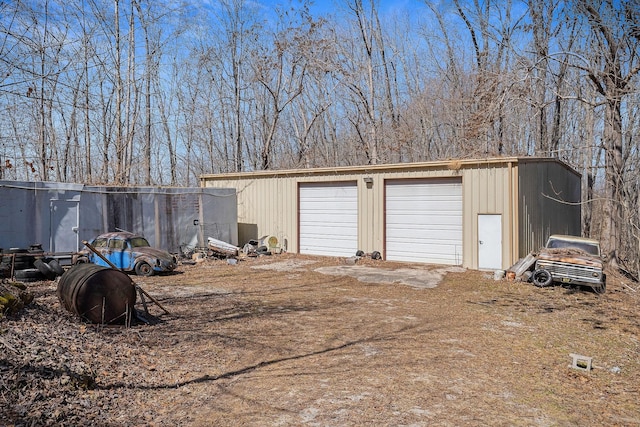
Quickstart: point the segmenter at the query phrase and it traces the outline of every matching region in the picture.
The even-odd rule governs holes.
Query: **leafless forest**
[[[196,185],[199,174],[251,170],[373,164],[503,155],[558,156],[583,174],[583,222],[585,234],[601,238],[612,259],[637,272],[640,249],[639,156],[636,139],[639,135],[640,5],[636,0],[604,1],[574,0],[415,0],[408,9],[373,0],[337,0],[333,3],[300,1],[188,0],[167,2],[147,0],[3,0],[0,9],[0,179],[43,180],[99,184]]]

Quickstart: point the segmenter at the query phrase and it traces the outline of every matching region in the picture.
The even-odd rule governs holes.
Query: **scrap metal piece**
[[[208,237],[208,249],[214,253],[223,256],[237,256],[240,248],[226,242],[210,237]]]

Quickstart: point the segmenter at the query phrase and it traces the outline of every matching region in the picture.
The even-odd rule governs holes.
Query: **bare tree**
[[[602,238],[609,253],[609,259],[615,264],[620,258],[619,248],[622,240],[625,236],[625,164],[628,154],[629,147],[625,142],[623,123],[623,107],[625,100],[633,91],[633,84],[640,71],[640,33],[638,25],[640,21],[640,6],[636,1],[604,2],[598,5],[586,0],[576,0],[576,8],[586,19],[590,29],[591,53],[586,63],[582,62],[573,64],[584,71],[600,96],[604,105],[604,118],[603,145],[605,161],[605,191],[608,202],[605,206],[604,219],[605,230]]]
[[[304,13],[292,19],[286,11],[278,11],[279,22],[278,27],[279,31],[273,34],[272,40],[260,49],[255,51],[253,57],[253,66],[254,78],[261,87],[259,93],[263,95],[256,99],[256,103],[260,112],[257,124],[259,128],[261,144],[259,149],[260,155],[260,167],[264,170],[272,168],[274,147],[279,129],[279,124],[283,113],[304,91],[309,64],[312,60],[309,54],[309,46],[313,41],[316,25],[311,16]],[[281,137],[283,142],[287,138]]]
[[[153,120],[151,112],[152,108],[151,102],[152,96],[151,91],[153,62],[151,42],[149,32],[149,24],[147,21],[146,16],[139,1],[131,0],[136,9],[138,18],[141,23],[144,38],[145,52],[145,61],[144,86],[145,106],[143,138],[143,160],[144,182],[147,186],[151,184],[151,147],[152,143],[151,138],[152,120]]]
[[[534,58],[534,64],[532,68],[532,77],[534,81],[533,96],[533,102],[537,111],[536,113],[538,132],[536,152],[542,155],[552,155],[549,138],[549,126],[547,117],[547,113],[549,102],[549,79],[550,61],[552,61],[549,50],[552,39],[553,27],[555,20],[554,14],[557,7],[557,2],[547,2],[539,0],[530,0],[528,5],[532,23]]]
[[[245,65],[245,61],[249,62],[250,48],[250,43],[257,38],[256,33],[259,27],[252,17],[252,12],[244,0],[221,0],[222,8],[219,17],[220,22],[223,27],[224,40],[221,46],[220,57],[225,58],[219,70],[222,74],[222,77],[230,79],[223,82],[224,86],[230,88],[231,108],[227,111],[232,114],[232,121],[233,125],[230,129],[233,145],[234,171],[240,171],[244,170],[244,148],[245,144],[243,114],[246,110],[246,105],[243,96],[247,86],[248,72]]]
[[[354,15],[356,22],[356,28],[359,33],[359,37],[364,56],[353,62],[356,68],[349,72],[349,80],[346,80],[346,84],[354,99],[354,105],[357,109],[356,115],[349,118],[349,119],[364,150],[369,164],[376,165],[379,161],[379,129],[380,125],[379,116],[376,71],[379,51],[376,44],[377,40],[376,35],[378,22],[379,24],[376,0],[370,0],[367,8],[362,0],[354,0],[348,2],[347,6]],[[366,77],[363,82],[358,79],[362,69]]]

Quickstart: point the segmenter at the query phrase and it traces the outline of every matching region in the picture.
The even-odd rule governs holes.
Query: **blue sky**
[[[384,14],[396,11],[409,11],[424,7],[424,0],[377,0],[379,14]],[[346,0],[315,0],[311,8],[312,13],[318,16],[326,15],[334,13],[341,14],[345,7]],[[279,5],[286,4],[288,0],[255,0],[256,2],[266,6]],[[363,0],[366,9],[369,3],[368,0]],[[290,0],[295,4],[297,0]]]
[[[415,0],[379,0],[378,5],[378,9],[381,14],[384,14],[398,10],[403,10],[410,11],[424,5],[423,1]],[[344,6],[344,1],[338,0],[316,0],[314,5],[312,7],[312,12],[322,15],[334,12],[339,12]],[[273,2],[269,0],[264,0],[267,4]],[[367,4],[365,1],[365,8]]]
[[[421,3],[417,0],[379,0],[378,5],[380,10],[385,12],[392,8],[409,9],[415,7]],[[319,11],[323,11],[330,10],[337,5],[344,4],[344,1],[338,0],[317,0],[313,8]]]

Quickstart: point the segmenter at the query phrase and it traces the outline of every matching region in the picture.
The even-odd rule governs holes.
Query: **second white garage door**
[[[462,265],[462,183],[460,179],[427,179],[417,180],[387,181],[385,189],[386,231],[386,259],[390,260],[455,265]]]
[[[299,191],[299,211],[300,253],[304,254],[336,256],[354,256],[357,250],[358,213],[357,206],[357,184],[353,183],[338,183],[300,184]]]

